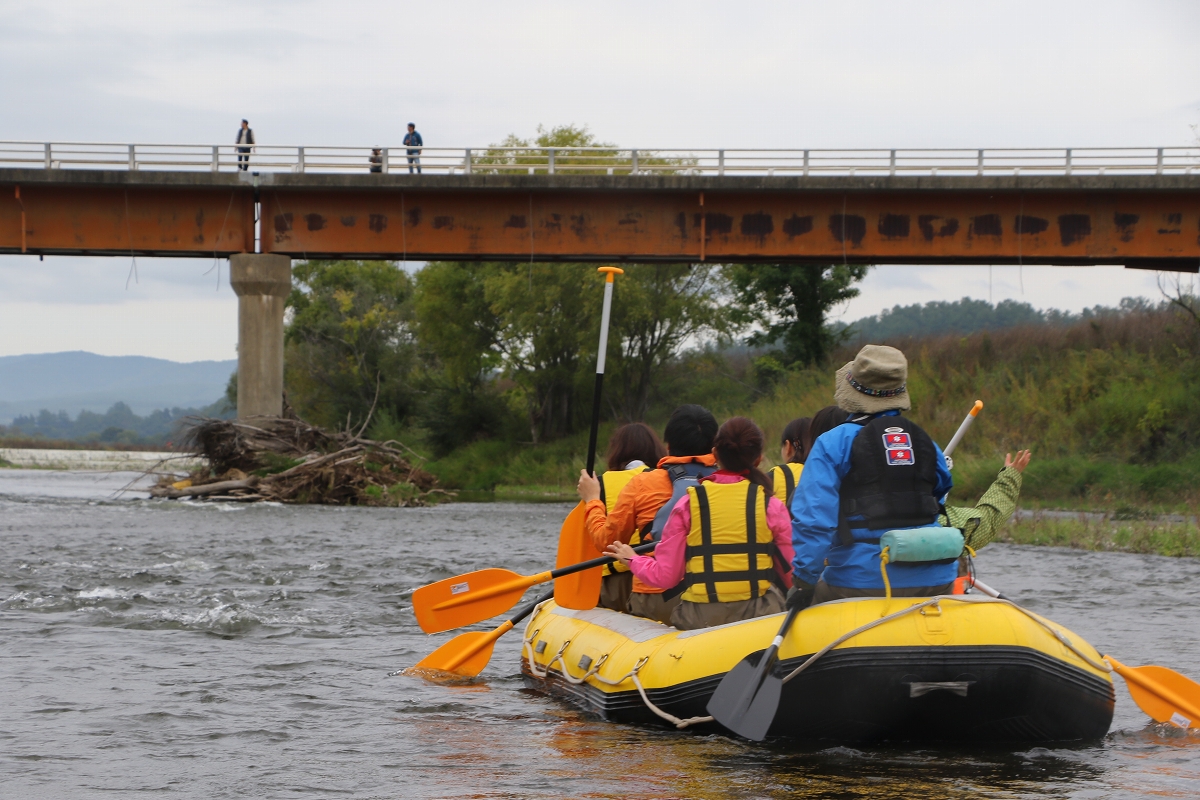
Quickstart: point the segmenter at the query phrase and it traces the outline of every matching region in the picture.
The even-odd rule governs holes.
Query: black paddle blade
[[[775,651],[773,646],[766,651],[752,654],[746,657],[725,675],[707,705],[707,711],[718,722],[731,731],[745,738],[756,741],[764,739],[776,715],[781,696],[783,683],[781,678],[774,674],[772,667],[776,664]]]

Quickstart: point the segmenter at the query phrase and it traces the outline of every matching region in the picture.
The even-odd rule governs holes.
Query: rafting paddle
[[[731,731],[745,738],[760,742],[765,737],[776,715],[781,697],[783,682],[773,669],[777,661],[779,647],[801,609],[797,607],[789,610],[777,635],[764,652],[747,656],[725,675],[707,704],[707,711],[718,722]]]
[[[496,641],[535,610],[538,605],[553,598],[555,592],[551,590],[538,597],[492,631],[476,631],[460,634],[444,644],[412,668],[414,670],[434,670],[466,677],[475,677],[487,666],[492,655]]]
[[[414,613],[421,628],[428,633],[436,633],[473,624],[505,613],[521,600],[526,590],[532,586],[554,580],[556,603],[563,592],[560,579],[587,570],[596,570],[617,560],[610,556],[599,556],[582,562],[528,576],[500,568],[490,568],[448,578],[419,588],[412,595]],[[650,542],[633,549],[639,553],[650,552],[656,543]],[[573,598],[576,604],[586,602],[586,598]],[[567,591],[575,590],[575,586],[569,585]]]
[[[1200,727],[1200,685],[1179,673],[1164,667],[1152,665],[1137,667],[1127,667],[1109,655],[1103,656],[1118,674],[1126,680],[1127,687],[1136,704],[1149,716],[1157,722],[1167,722],[1184,729]]]
[[[611,266],[597,268],[605,277],[600,333],[586,468],[590,476],[594,474],[602,391],[614,281],[616,274],[623,274],[623,269]],[[556,560],[556,569],[600,557],[587,531],[585,504],[581,502],[568,515],[560,530]],[[602,580],[601,570],[571,572],[566,579],[555,581],[555,600],[558,605],[569,609],[584,610],[593,608],[599,600]]]

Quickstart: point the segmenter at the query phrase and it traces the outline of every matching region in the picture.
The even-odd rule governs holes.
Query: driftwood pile
[[[454,493],[439,488],[436,478],[413,463],[414,454],[396,441],[376,442],[350,432],[331,433],[291,417],[254,417],[240,420],[197,418],[184,445],[209,462],[180,481],[177,476],[163,476],[151,490],[151,497],[344,505],[409,506],[429,505],[452,497]]]

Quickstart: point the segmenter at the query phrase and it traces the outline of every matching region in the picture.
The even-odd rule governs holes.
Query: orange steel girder
[[[300,257],[328,257],[340,255],[468,259],[865,262],[876,263],[1122,263],[1128,261],[1200,259],[1200,197],[1195,193],[1048,193],[910,192],[833,194],[829,192],[708,192],[702,203],[700,193],[568,191],[521,193],[406,191],[401,193],[289,191],[262,191],[263,250]]]
[[[100,187],[46,186],[36,184],[0,185],[0,252],[21,253],[120,255],[217,256],[254,251],[254,216],[253,193],[239,186],[233,189],[104,186]]]
[[[654,185],[636,180],[576,182],[547,180],[409,179],[405,176],[263,176],[257,188],[247,176],[101,173],[51,175],[31,170],[11,182],[0,170],[0,252],[116,255],[219,256],[255,251],[255,198],[261,203],[260,250],[298,257],[537,260],[933,263],[1123,264],[1195,271],[1200,258],[1200,183],[1111,180],[1091,186],[1058,179],[1066,188],[936,180],[909,181],[900,188],[849,179],[843,192],[835,179],[789,184],[732,180]]]

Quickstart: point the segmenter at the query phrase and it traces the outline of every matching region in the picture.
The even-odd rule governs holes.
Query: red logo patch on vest
[[[914,464],[914,455],[910,434],[902,429],[893,427],[886,429],[883,438],[888,465],[893,466],[897,465],[910,466]]]

